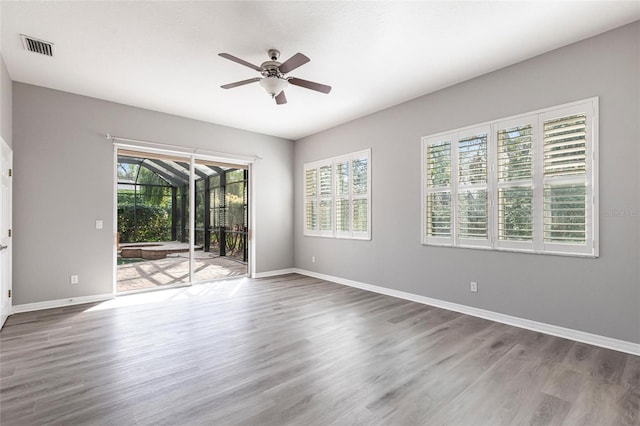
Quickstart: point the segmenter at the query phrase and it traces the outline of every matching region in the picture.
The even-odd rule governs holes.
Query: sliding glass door
[[[195,170],[199,178],[195,183],[195,234],[194,257],[194,281],[199,282],[224,277],[247,274],[248,256],[247,244],[248,230],[248,169],[243,166],[208,162],[204,160],[195,160]]]
[[[248,274],[248,166],[221,162],[211,159],[182,156],[157,150],[145,150],[118,147],[116,181],[117,203],[117,278],[116,291],[120,293],[170,287]]]

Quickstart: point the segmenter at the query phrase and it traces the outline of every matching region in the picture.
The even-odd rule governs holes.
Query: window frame
[[[371,148],[364,150],[304,164],[303,171],[304,214],[303,219],[303,236],[361,240],[371,240]],[[353,162],[362,159],[367,159],[366,179],[367,183],[367,190],[365,194],[355,193],[353,187],[354,170]],[[367,231],[355,231],[353,219],[354,215],[354,200],[361,200],[366,199],[367,207],[366,217]],[[338,218],[338,212],[336,205],[338,200],[348,201],[349,213],[348,219],[349,227],[348,231],[337,230]],[[331,207],[331,230],[320,231],[320,200],[330,201]],[[320,167],[331,166],[331,194],[326,196],[320,196]],[[338,193],[338,180],[337,165],[348,163],[348,176],[347,181],[348,193]],[[307,195],[307,171],[316,169],[317,181],[316,195],[312,197]],[[316,229],[308,229],[308,212],[307,208],[308,202],[316,200]]]
[[[598,137],[599,101],[598,96],[583,100],[556,106],[431,135],[421,138],[422,152],[422,214],[421,219],[422,245],[490,249],[490,250],[585,257],[599,257],[598,178]],[[458,172],[458,143],[466,136],[477,134],[478,129],[487,129],[487,214],[488,240],[484,241],[464,239],[460,238],[458,229],[459,203],[458,195],[461,190],[477,186],[460,184]],[[585,213],[586,228],[585,244],[566,244],[546,242],[544,238],[544,189],[547,182],[564,183],[578,182],[582,179],[586,184]],[[585,174],[575,177],[544,177],[544,122],[555,118],[572,116],[577,114],[585,114],[586,120],[585,150],[586,154]],[[451,172],[449,187],[451,215],[450,229],[452,234],[448,237],[436,237],[428,235],[427,212],[427,194],[438,192],[439,188],[430,188],[427,181],[429,170],[426,157],[428,145],[451,142],[450,156]],[[532,157],[531,178],[504,182],[498,181],[498,131],[525,125],[531,125],[532,139],[531,153]],[[530,185],[532,192],[532,239],[523,241],[501,240],[499,233],[499,196],[501,188],[511,188]]]

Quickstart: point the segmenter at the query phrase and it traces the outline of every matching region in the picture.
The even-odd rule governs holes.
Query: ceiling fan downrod
[[[278,50],[274,49],[270,49],[269,51],[268,49],[268,55],[271,59],[271,60],[276,62],[280,55],[280,53]]]

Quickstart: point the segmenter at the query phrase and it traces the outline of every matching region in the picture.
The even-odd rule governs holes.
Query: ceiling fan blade
[[[279,105],[288,103],[287,102],[287,101],[284,90],[283,90],[276,96],[275,97],[276,103]]]
[[[310,61],[310,59],[301,53],[297,53],[280,65],[278,68],[280,72],[285,74],[289,72]]]
[[[221,86],[221,88],[226,89],[228,89],[248,84],[256,82],[261,80],[261,78],[257,77],[255,78],[249,79],[232,83],[226,84]]]
[[[227,53],[219,53],[218,55],[222,57],[250,68],[256,71],[261,71],[263,70],[259,67],[241,59]]]
[[[293,77],[287,79],[290,84],[291,84],[309,89],[327,94],[332,90],[331,86],[326,85],[318,83],[297,78]]]

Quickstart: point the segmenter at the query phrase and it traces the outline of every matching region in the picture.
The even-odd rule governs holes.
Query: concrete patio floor
[[[189,279],[189,264],[188,253],[180,253],[182,254],[155,260],[145,260],[138,262],[118,265],[117,278],[118,278],[117,287],[118,292],[156,288],[173,284],[187,283]],[[194,282],[208,281],[247,274],[248,269],[246,264],[227,257],[216,257],[212,254],[199,251],[195,253],[194,276]]]

